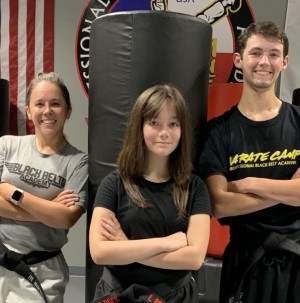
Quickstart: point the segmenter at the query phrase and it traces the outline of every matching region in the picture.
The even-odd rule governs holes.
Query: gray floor
[[[67,285],[65,297],[65,302],[63,303],[84,303],[85,301],[85,277],[81,275],[80,276],[72,275],[71,274],[69,284]]]

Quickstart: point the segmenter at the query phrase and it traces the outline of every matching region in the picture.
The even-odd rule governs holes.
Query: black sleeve
[[[224,173],[226,176],[227,168],[227,143],[226,125],[224,119],[220,117],[211,120],[208,124],[203,150],[202,150],[199,161],[198,170],[200,177],[204,179],[211,173]]]
[[[94,207],[103,207],[108,209],[116,213],[117,204],[118,198],[118,182],[120,177],[117,173],[117,172],[113,172],[104,177],[99,186],[96,195],[94,205]]]
[[[194,175],[192,175],[189,189],[189,193],[190,197],[189,199],[190,205],[188,206],[189,210],[189,215],[200,214],[206,214],[211,215],[211,207],[209,195],[206,185],[202,179],[198,176]]]

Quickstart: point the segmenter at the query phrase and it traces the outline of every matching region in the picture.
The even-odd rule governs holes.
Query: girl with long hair
[[[168,303],[198,302],[198,296],[195,282],[190,271],[199,269],[203,263],[206,253],[209,238],[210,216],[210,205],[208,193],[204,182],[197,176],[192,174],[191,153],[191,128],[187,104],[178,89],[169,84],[159,84],[146,89],[137,99],[129,117],[123,144],[117,160],[117,169],[106,176],[102,181],[97,191],[90,228],[89,242],[91,255],[96,264],[105,265],[103,274],[97,286],[95,297],[97,301],[110,298],[122,302],[147,302],[146,298],[156,299]]]

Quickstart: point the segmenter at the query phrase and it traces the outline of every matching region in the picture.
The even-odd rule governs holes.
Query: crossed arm
[[[300,206],[300,167],[290,180],[275,180],[271,179],[250,177],[242,179],[236,181],[228,182],[223,174],[216,173],[209,176],[206,179],[207,186],[210,194],[214,215],[218,218],[247,214],[273,206],[280,203],[292,206]]]
[[[168,269],[177,269],[196,270],[200,268],[203,263],[205,256],[209,239],[210,217],[204,214],[194,215],[190,217],[189,225],[187,233],[178,232],[168,236],[164,237],[151,238],[138,240],[129,240],[123,232],[119,223],[112,212],[107,209],[100,207],[94,209],[90,227],[89,240],[90,251],[93,260],[96,264],[111,265],[123,265],[136,262],[153,267]]]
[[[0,183],[0,216],[16,220],[23,221],[41,222],[50,227],[56,228],[67,229],[74,225],[83,213],[84,212],[83,208],[74,204],[80,197],[71,190],[65,190],[52,200],[48,200],[40,198],[25,191],[21,200],[17,206],[10,202],[10,198],[16,187],[8,183]]]

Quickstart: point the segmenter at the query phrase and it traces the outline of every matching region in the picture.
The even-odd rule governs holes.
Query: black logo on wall
[[[213,32],[212,51],[210,73],[210,83],[242,82],[242,77],[241,72],[234,67],[232,61],[232,55],[235,50],[235,41],[240,32],[251,23],[254,22],[254,17],[247,0],[197,1],[199,0],[99,0],[89,0],[84,9],[78,26],[76,44],[76,60],[78,75],[84,91],[88,97],[89,85],[89,57],[90,33],[92,22],[103,15],[114,12],[140,10],[173,11],[193,15],[210,23],[213,27]]]

